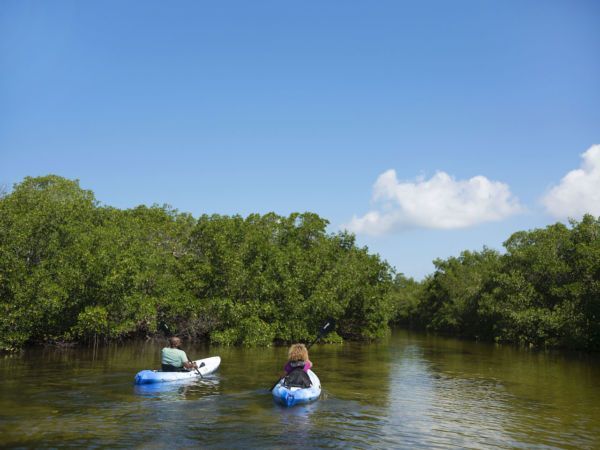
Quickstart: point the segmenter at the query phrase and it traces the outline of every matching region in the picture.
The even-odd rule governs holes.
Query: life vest
[[[284,387],[293,387],[306,388],[310,387],[312,383],[308,374],[303,370],[305,365],[305,361],[291,361],[290,365],[292,369],[284,379]]]

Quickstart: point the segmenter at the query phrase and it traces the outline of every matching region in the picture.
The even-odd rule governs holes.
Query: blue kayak
[[[143,370],[137,373],[135,377],[135,385],[149,384],[187,380],[195,378],[200,378],[215,372],[218,368],[221,361],[220,357],[216,356],[194,361],[200,369],[196,370],[193,370],[181,372],[165,372],[157,370]],[[204,365],[200,367],[203,363]]]
[[[307,373],[312,381],[312,386],[308,388],[291,387],[287,387],[283,385],[284,379],[282,378],[273,389],[272,394],[275,402],[290,407],[299,404],[307,403],[318,399],[321,393],[321,386],[320,381],[316,374],[310,369]]]

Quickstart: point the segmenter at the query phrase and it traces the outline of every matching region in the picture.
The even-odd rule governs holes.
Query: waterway
[[[143,368],[158,368],[161,342],[151,341],[117,344],[96,348],[38,348],[0,357],[0,446],[8,448],[325,448],[570,448],[585,449],[600,448],[600,355],[536,351],[397,331],[383,342],[371,344],[314,345],[309,354],[323,387],[322,397],[312,404],[287,408],[275,405],[269,392],[285,362],[286,348],[278,347],[263,349],[215,347],[199,344],[183,344],[192,359],[218,355],[222,357],[221,369],[213,376],[184,383],[172,383],[146,388],[133,385],[134,374]]]

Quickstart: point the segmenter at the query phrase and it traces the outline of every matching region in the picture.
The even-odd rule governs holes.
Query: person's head
[[[181,341],[180,338],[176,337],[173,337],[169,338],[169,343],[171,348],[176,348],[180,346],[181,345]]]
[[[288,361],[308,361],[308,351],[305,345],[298,343],[299,344],[294,344],[289,348],[288,353]]]

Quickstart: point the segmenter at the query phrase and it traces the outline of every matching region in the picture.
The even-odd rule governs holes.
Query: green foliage
[[[421,325],[417,322],[418,314],[418,309],[422,296],[423,284],[416,281],[412,278],[408,278],[401,273],[396,275],[393,281],[393,285],[388,294],[390,298],[389,303],[393,309],[392,314],[393,321],[398,324],[411,327]]]
[[[195,277],[185,275],[190,282],[188,287],[198,298],[207,299],[204,303],[206,314],[218,318],[209,334],[212,341],[226,344],[263,345],[268,342],[308,341],[315,336],[326,317],[333,316],[341,319],[340,333],[347,338],[370,339],[382,336],[386,331],[390,315],[386,294],[389,287],[389,267],[363,249],[355,248],[352,236],[344,234],[328,235],[325,230],[328,222],[311,213],[281,217],[274,214],[252,215],[247,217],[201,216],[191,235],[189,251],[185,259],[188,274],[201,274]],[[261,330],[254,338],[252,327]]]
[[[388,292],[391,285],[390,266],[354,244],[354,236],[344,233],[332,235],[326,232],[327,221],[312,213],[295,213],[283,218],[274,214],[241,216],[202,216],[198,220],[165,206],[141,206],[127,210],[99,206],[91,192],[80,188],[78,182],[50,175],[45,177],[26,179],[0,198],[0,349],[16,349],[27,343],[60,340],[95,341],[161,334],[159,325],[165,325],[172,333],[191,338],[206,338],[225,345],[269,345],[274,342],[308,341],[314,338],[326,317],[332,316],[339,320],[338,338],[375,339],[385,334],[392,309]]]
[[[241,339],[237,343],[247,346],[268,346],[273,342],[274,336],[274,327],[255,316],[251,316],[243,319],[240,323],[238,328]]]
[[[293,341],[312,342],[327,316],[337,319],[337,330],[325,338],[332,342],[347,339],[372,340],[386,336],[389,322],[474,338],[536,346],[554,346],[600,350],[600,220],[588,215],[581,220],[513,234],[505,243],[505,254],[484,248],[481,252],[463,252],[459,256],[435,261],[436,271],[420,283],[394,272],[385,261],[356,246],[354,236],[347,233],[328,234],[326,220],[312,213],[294,213],[285,218],[274,214],[239,216],[204,215],[197,219],[164,205],[121,210],[99,205],[92,192],[80,188],[78,182],[52,175],[25,179],[9,193],[0,193],[0,350],[15,350],[28,343],[66,340],[93,341],[159,335],[163,326],[178,335],[228,345],[262,346]]]
[[[530,346],[553,346],[595,350],[600,350],[600,220],[586,214],[581,222],[570,221],[571,228],[559,223],[540,229],[514,233],[505,243],[506,252],[503,256],[486,248],[481,252],[463,252],[459,257],[435,261],[436,271],[418,287],[401,277],[390,294],[396,303],[395,317],[398,322],[437,331],[502,342],[512,342]]]
[[[0,308],[7,312],[0,324],[0,340],[5,348],[22,345],[25,341],[57,339],[65,330],[65,324],[74,321],[86,298],[86,264],[89,260],[92,237],[86,230],[94,227],[94,212],[97,206],[92,193],[79,188],[78,183],[55,176],[27,178],[10,194],[0,199]]]
[[[98,337],[107,337],[109,334],[109,327],[108,312],[103,306],[88,306],[81,312],[78,315],[76,324],[72,328],[73,336],[80,338],[87,339]]]

